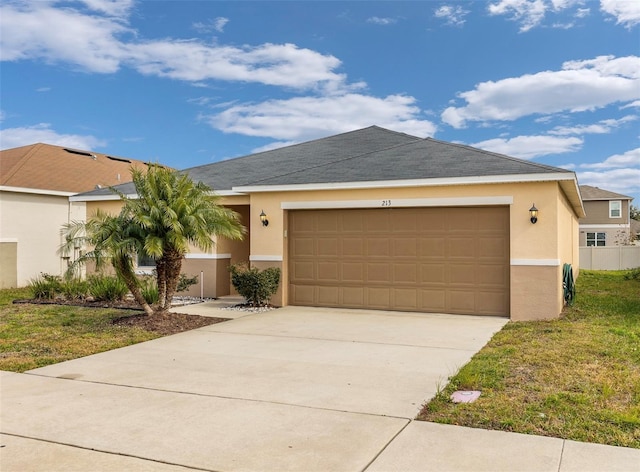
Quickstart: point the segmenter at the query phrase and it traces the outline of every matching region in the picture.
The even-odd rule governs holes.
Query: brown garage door
[[[509,212],[508,207],[352,209],[328,210],[297,210],[289,212],[289,302],[294,305],[358,308],[509,316]]]

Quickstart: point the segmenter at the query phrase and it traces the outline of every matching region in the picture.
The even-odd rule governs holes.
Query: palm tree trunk
[[[166,290],[164,302],[166,309],[170,308],[173,297],[176,292],[182,264],[182,254],[174,250],[167,251],[166,264]]]
[[[158,305],[161,310],[167,310],[169,307],[166,306],[167,279],[167,267],[166,260],[163,256],[162,258],[156,260],[156,279],[158,290]]]
[[[117,257],[113,259],[113,265],[117,274],[124,282],[136,301],[143,309],[146,315],[152,315],[154,312],[153,308],[147,303],[141,291],[135,274],[131,269],[131,264],[127,261]]]

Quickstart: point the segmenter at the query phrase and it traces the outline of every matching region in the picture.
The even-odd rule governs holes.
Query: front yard
[[[464,367],[450,381],[434,399],[423,407],[418,419],[427,421],[565,438],[574,440],[640,448],[640,279],[625,279],[626,272],[608,272],[582,271],[577,282],[577,298],[574,306],[566,308],[563,318],[553,321],[509,323]],[[455,390],[481,390],[483,395],[474,403],[454,404],[448,399]]]

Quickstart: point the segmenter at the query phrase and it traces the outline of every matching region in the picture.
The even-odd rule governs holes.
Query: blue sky
[[[546,0],[438,1],[319,1],[161,1],[105,0],[20,2],[7,0],[0,7],[0,145],[2,149],[43,142],[166,164],[181,169],[374,125],[416,135],[465,144],[575,171],[579,182],[630,195],[640,204],[640,0]]]

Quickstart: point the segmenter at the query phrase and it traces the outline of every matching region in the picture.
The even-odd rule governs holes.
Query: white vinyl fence
[[[603,270],[622,270],[640,267],[640,246],[615,246],[601,247],[592,246],[579,248],[580,269]]]

